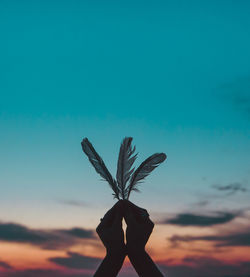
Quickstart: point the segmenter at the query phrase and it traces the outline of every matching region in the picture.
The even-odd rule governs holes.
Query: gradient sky
[[[193,224],[187,227],[174,224],[156,224],[150,250],[153,256],[167,264],[167,260],[182,262],[191,248],[172,249],[166,239],[176,235],[194,235],[199,236],[216,233],[220,230],[233,230],[239,232],[249,227],[250,131],[250,2],[245,0],[237,1],[79,1],[26,1],[0,0],[0,160],[0,223],[20,224],[30,229],[49,230],[73,228],[94,229],[105,211],[115,203],[108,185],[101,181],[83,153],[80,144],[83,137],[88,137],[104,160],[114,176],[121,139],[125,136],[132,136],[139,153],[136,165],[155,152],[165,152],[169,158],[141,185],[141,193],[132,195],[131,200],[141,206],[147,208],[155,222],[162,222],[170,216],[178,218],[183,213],[210,215],[222,217],[227,213],[234,215],[234,219],[218,226],[213,225],[202,228]],[[51,251],[2,239],[0,227],[0,265],[9,277],[16,270],[29,268],[29,257],[37,257],[37,268],[50,268],[52,263],[47,258],[65,255],[68,250],[80,254],[101,257],[97,250],[77,246]],[[250,262],[249,247],[233,248],[231,260]],[[28,255],[22,257],[22,264],[18,263],[22,251]],[[209,248],[207,240],[200,247]],[[10,264],[14,268],[8,269],[3,263]],[[172,276],[180,276],[174,272]]]

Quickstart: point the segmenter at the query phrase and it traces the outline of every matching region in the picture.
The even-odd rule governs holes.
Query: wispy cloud
[[[1,277],[92,277],[93,275],[93,273],[80,272],[76,272],[61,270],[42,269],[36,269],[16,270],[1,272]]]
[[[64,199],[62,200],[58,200],[59,203],[65,205],[73,206],[78,207],[87,207],[90,205],[84,201],[76,200],[68,199]]]
[[[9,264],[5,262],[0,260],[0,268],[7,269],[12,269],[12,266]]]
[[[232,197],[244,196],[245,193],[249,193],[250,191],[249,187],[247,185],[246,180],[245,182],[241,182],[235,181],[236,182],[232,182],[224,184],[213,184],[209,186],[209,193],[208,191],[204,192],[196,192],[196,196],[198,197],[197,201],[191,204],[190,205],[191,210],[199,210],[199,212],[208,210],[218,206],[218,204],[228,204],[228,201],[234,200],[237,201]],[[242,209],[246,209],[244,207],[245,201],[241,203],[243,207],[242,208]]]
[[[240,91],[233,93],[233,95],[232,99],[233,103],[237,109],[242,111],[248,115],[249,117],[250,115],[250,97],[249,93],[239,92]],[[249,90],[250,86],[250,84],[248,88]]]
[[[216,247],[237,246],[244,246],[249,247],[250,245],[250,235],[249,231],[245,231],[245,232],[234,233],[222,235],[192,236],[182,236],[176,235],[172,236],[169,240],[171,242],[176,246],[176,243],[181,242],[205,241],[213,242]]]
[[[88,230],[81,228],[74,228],[70,229],[64,229],[58,230],[59,233],[63,233],[68,234],[75,237],[82,238],[92,238],[94,237],[93,232],[92,230]]]
[[[246,192],[247,190],[247,188],[242,184],[238,182],[236,182],[226,185],[222,185],[216,184],[212,186],[212,187],[218,191],[222,192],[226,192],[228,194],[226,195],[231,195],[236,193],[239,192]]]
[[[175,217],[163,220],[158,223],[161,224],[171,224],[181,226],[195,226],[204,227],[216,225],[220,224],[224,224],[230,222],[235,219],[238,215],[238,213],[222,212],[218,212],[214,215],[201,215],[193,213],[181,213],[176,215]]]
[[[250,262],[243,262],[227,263],[210,257],[190,256],[185,256],[180,264],[173,264],[171,260],[162,261],[156,262],[162,272],[167,276],[181,277],[185,276],[192,277],[202,276],[203,277],[250,277]],[[31,270],[20,270],[8,272],[2,272],[0,277],[89,277],[93,276],[93,273],[87,273],[82,270],[78,270],[72,271],[71,269],[61,270],[37,269],[33,269]],[[130,272],[126,272],[125,273],[123,269],[119,276],[128,277],[137,276],[133,270]]]
[[[49,262],[50,261],[57,264],[58,265],[63,266],[68,268],[79,269],[96,269],[102,260],[98,258],[81,255],[77,253],[72,252],[68,252],[68,257],[57,257],[49,258]]]
[[[54,229],[50,230],[32,229],[22,225],[13,223],[0,223],[0,240],[9,242],[24,243],[31,244],[38,247],[46,249],[66,249],[71,246],[77,243],[79,239],[91,239],[95,238],[95,234],[93,230],[89,230],[81,228],[63,229]]]
[[[246,76],[246,77],[239,78],[235,80],[230,83],[227,83],[220,86],[219,89],[222,90],[223,95],[223,99],[227,99],[225,100],[232,105],[236,109],[242,112],[248,116],[250,119],[250,76]]]
[[[196,203],[197,206],[201,206],[201,207],[205,206],[209,204],[209,201],[207,200],[202,200],[204,201],[200,201]]]
[[[183,277],[184,276],[195,277],[199,276],[206,277],[246,277],[250,276],[250,262],[242,262],[228,263],[215,259],[211,257],[191,256],[187,256],[182,260],[181,264],[168,264],[164,265],[163,263],[159,263],[159,266],[166,275],[167,276]]]

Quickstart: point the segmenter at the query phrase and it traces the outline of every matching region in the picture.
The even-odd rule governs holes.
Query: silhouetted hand
[[[146,251],[145,252],[145,247],[154,227],[154,223],[150,220],[149,215],[147,211],[135,205],[129,201],[125,200],[123,203],[125,207],[124,208],[124,216],[127,226],[126,232],[127,248],[127,253],[130,260],[135,269],[139,276],[144,277],[163,277],[162,274]]]
[[[125,205],[124,217],[127,225],[126,233],[127,247],[128,251],[143,251],[145,250],[145,246],[151,234],[154,227],[154,223],[150,220],[149,215],[146,210],[135,205],[129,201],[125,200],[127,201],[124,201]]]
[[[142,277],[162,277],[162,274],[152,260],[145,250],[145,246],[151,234],[155,224],[149,219],[149,215],[146,210],[139,207],[127,200],[120,200],[107,212],[96,229],[99,236],[107,250],[107,254],[94,275],[94,277],[115,277],[121,268],[126,255],[127,254],[138,275]],[[122,219],[124,215],[127,225],[126,234],[127,244],[125,247],[124,238],[124,233],[122,227]]]
[[[122,222],[121,201],[118,201],[104,216],[100,223],[96,229],[96,233],[97,232],[101,240],[106,248],[107,253],[104,259],[98,268],[93,277],[115,277],[118,273],[121,268],[126,255],[126,250],[124,240],[124,233],[122,227]]]
[[[113,254],[115,255],[120,254],[124,254],[125,251],[124,234],[122,227],[122,211],[121,204],[122,206],[122,201],[118,201],[104,216],[99,225],[97,226],[96,231],[100,238],[106,248],[108,254]]]

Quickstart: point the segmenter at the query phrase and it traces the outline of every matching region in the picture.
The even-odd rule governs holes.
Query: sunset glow
[[[155,225],[147,246],[148,253],[167,277],[250,277],[250,154],[250,1],[160,1],[110,1],[67,0],[57,1],[32,1],[0,0],[0,7],[0,179],[0,277],[82,277],[92,276],[105,255],[105,249],[95,230],[104,214],[116,203],[109,185],[100,179],[83,152],[80,143],[85,136],[91,141],[115,177],[120,143],[125,136],[131,136],[137,152],[136,168],[150,154],[164,152],[168,158],[139,186],[141,193],[132,192],[130,199],[135,204],[146,209]],[[119,277],[137,276],[127,258]]]

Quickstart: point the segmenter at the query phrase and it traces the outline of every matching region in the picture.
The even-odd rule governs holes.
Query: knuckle
[[[150,219],[150,225],[151,229],[153,229],[155,225]]]
[[[96,233],[99,234],[100,230],[100,225],[98,225],[96,229]]]

